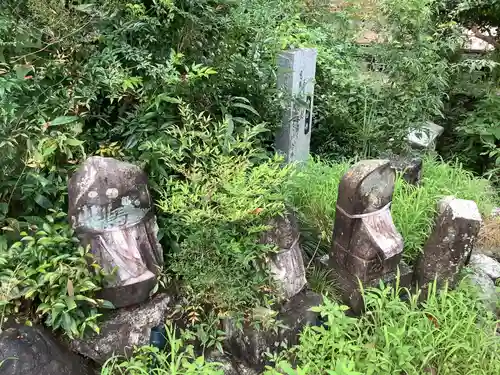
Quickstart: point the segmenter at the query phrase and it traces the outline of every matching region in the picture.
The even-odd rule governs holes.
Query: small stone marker
[[[391,165],[393,169],[402,175],[403,180],[404,180],[409,184],[418,186],[420,184],[422,176],[423,161],[422,158],[416,157],[413,158],[409,157],[398,157],[391,159]]]
[[[454,285],[457,275],[462,267],[468,263],[482,223],[481,215],[475,202],[448,196],[438,202],[438,214],[433,232],[425,244],[423,252],[417,261],[415,275],[418,286],[425,290],[428,284],[433,282],[436,277],[438,286],[447,281]]]
[[[276,137],[276,148],[285,155],[287,162],[305,161],[309,158],[309,154],[312,122],[314,83],[316,64],[317,50],[310,48],[302,48],[283,52],[278,57],[278,64],[280,71],[278,75],[278,88],[283,90],[289,101],[284,111],[283,115],[282,126]]]
[[[115,279],[101,291],[99,297],[112,302],[117,308],[140,303],[148,298],[150,291],[156,286],[156,277],[163,262],[163,250],[157,239],[157,228],[146,174],[137,166],[111,158],[97,157],[89,157],[69,180],[69,219],[83,246],[90,246],[96,262],[109,272],[116,266],[118,270]]]
[[[390,283],[395,280],[397,268],[400,267],[400,286],[407,286],[411,281],[411,270],[401,260],[403,245],[403,239],[394,225],[390,210],[395,181],[395,173],[391,166],[389,160],[365,160],[357,163],[344,175],[339,185],[337,205],[330,262],[334,270],[333,274],[339,284],[344,302],[349,305],[357,314],[363,308],[363,302],[359,290],[359,280],[365,287],[377,285],[380,279]]]
[[[428,121],[416,128],[410,130],[407,138],[411,146],[418,149],[423,149],[434,150],[436,145],[436,141],[439,136],[444,132],[444,128],[432,122]]]
[[[302,290],[307,282],[305,274],[305,269],[300,246],[299,237],[300,233],[296,219],[291,215],[272,219],[269,224],[272,228],[263,234],[261,241],[263,243],[272,245],[277,247],[279,251],[273,254],[268,257],[268,263],[271,273],[281,289],[283,298],[287,300],[291,298]]]

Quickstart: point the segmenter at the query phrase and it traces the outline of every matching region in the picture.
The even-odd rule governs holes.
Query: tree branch
[[[480,31],[478,26],[474,26],[470,29],[474,34],[474,36],[493,46],[496,50],[500,48],[500,40],[495,37],[491,35],[486,35],[484,34]]]

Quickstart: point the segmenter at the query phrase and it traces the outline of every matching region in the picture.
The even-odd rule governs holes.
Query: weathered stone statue
[[[439,287],[447,281],[452,284],[457,280],[457,276],[462,267],[468,263],[482,224],[482,219],[475,201],[459,199],[449,196],[438,201],[438,213],[434,229],[426,243],[423,252],[417,260],[415,275],[416,283],[426,291],[428,284],[436,280]]]
[[[359,280],[366,286],[378,284],[379,279],[389,283],[394,277],[398,266],[400,266],[401,282],[406,283],[411,283],[411,271],[401,261],[403,246],[403,240],[393,223],[390,210],[395,181],[395,173],[388,160],[369,160],[358,162],[343,176],[339,186],[337,205],[330,261],[345,301],[355,312],[359,312],[363,305],[359,290]]]
[[[69,219],[83,246],[90,245],[97,262],[108,272],[117,267],[116,277],[103,290],[100,297],[110,301],[117,307],[127,306],[141,302],[148,298],[150,292],[156,284],[156,277],[163,262],[163,251],[157,239],[157,230],[156,220],[152,208],[153,204],[149,193],[147,176],[139,167],[112,158],[89,157],[73,175],[69,183]]]
[[[260,242],[275,246],[280,250],[276,253],[272,254],[267,260],[272,276],[279,286],[283,298],[287,300],[293,297],[303,289],[307,282],[305,274],[305,269],[299,239],[299,229],[298,224],[294,216],[289,214],[282,217],[277,217],[270,221],[271,229],[263,234]]]

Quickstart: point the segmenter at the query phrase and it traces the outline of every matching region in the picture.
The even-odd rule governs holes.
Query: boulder
[[[494,259],[486,255],[477,253],[471,255],[470,261],[469,263],[469,267],[475,270],[479,270],[487,275],[494,281],[500,278],[500,263]]]
[[[496,307],[498,303],[499,297],[498,293],[496,292],[496,288],[495,284],[487,274],[480,270],[476,269],[472,269],[472,273],[466,277],[465,282],[474,287],[478,294],[479,299],[483,302],[486,307],[493,312],[496,312]]]
[[[310,310],[311,307],[317,306],[322,303],[322,297],[311,291],[304,290],[293,297],[286,303],[281,308],[276,317],[276,321],[281,323],[280,326],[275,326],[274,329],[257,329],[251,326],[247,326],[242,329],[236,328],[232,319],[226,319],[223,323],[226,334],[225,349],[235,357],[243,361],[250,366],[261,371],[268,362],[266,353],[278,353],[283,349],[297,344],[299,335],[303,328],[307,325],[318,325],[318,314]]]
[[[95,374],[95,370],[79,356],[73,353],[58,342],[48,330],[43,327],[37,326],[30,327],[19,325],[8,329],[0,333],[0,375],[88,375]]]
[[[92,335],[87,338],[74,340],[70,344],[71,349],[101,364],[114,355],[130,355],[133,351],[134,347],[148,345],[150,336],[150,332],[152,328],[164,323],[169,310],[173,305],[173,300],[169,295],[163,294],[158,294],[152,299],[140,305],[119,309],[112,311],[100,325],[101,333]]]

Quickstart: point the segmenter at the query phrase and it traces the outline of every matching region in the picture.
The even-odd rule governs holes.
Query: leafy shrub
[[[3,316],[12,312],[18,312],[22,304],[33,304],[33,313],[36,319],[43,318],[45,324],[55,330],[62,329],[69,337],[82,336],[88,328],[99,332],[96,320],[100,315],[98,311],[98,307],[112,307],[109,302],[93,298],[94,293],[99,290],[104,279],[112,276],[105,273],[100,266],[92,261],[92,255],[82,248],[66,221],[66,214],[59,212],[52,212],[40,226],[32,225],[29,232],[22,232],[21,240],[15,243],[5,252],[0,252],[0,279],[1,283],[0,296],[0,308]]]
[[[166,263],[172,277],[181,282],[183,293],[195,307],[208,305],[220,312],[229,312],[250,307],[261,302],[264,291],[270,287],[264,262],[266,257],[273,249],[259,243],[259,238],[269,219],[283,213],[285,209],[281,186],[288,178],[291,168],[282,166],[282,161],[279,157],[268,158],[259,145],[259,134],[266,131],[265,124],[249,125],[238,133],[230,117],[223,121],[218,121],[203,114],[195,114],[190,107],[181,102],[179,106],[181,122],[168,128],[160,135],[141,144],[142,158],[155,180],[155,187],[160,198],[158,204],[162,233],[171,250]]]
[[[315,107],[312,145],[315,152],[333,159],[354,155],[372,157],[390,149],[397,153],[406,148],[405,138],[409,128],[441,115],[450,75],[448,61],[443,57],[455,44],[455,40],[444,32],[448,29],[437,27],[434,17],[437,1],[404,1],[384,0],[371,7],[360,1],[346,2],[341,9],[331,10],[331,5],[327,4],[321,15],[312,14],[313,21],[320,18],[318,27],[325,36],[320,42],[315,92]],[[341,31],[337,30],[338,25],[343,26]]]
[[[418,187],[411,186],[401,179],[397,179],[392,207],[392,215],[396,226],[403,236],[405,244],[404,255],[410,261],[414,260],[421,250],[433,227],[436,210],[436,205],[439,199],[448,195],[453,195],[459,198],[473,200],[477,203],[481,213],[489,216],[494,205],[498,203],[498,198],[488,181],[476,178],[458,164],[446,164],[428,157],[424,160],[422,185]],[[338,191],[338,185],[343,175],[349,168],[350,163],[330,163],[319,160],[313,160],[299,173],[295,175],[290,184],[292,203],[298,211],[305,230],[306,248],[310,254],[317,248],[319,254],[327,252],[330,246]]]
[[[284,360],[276,366],[276,370],[269,367],[265,374],[347,374],[351,375],[372,374],[421,374],[428,373],[451,374],[494,374],[500,372],[500,341],[496,333],[497,324],[494,318],[476,298],[475,290],[465,285],[454,291],[444,290],[438,293],[434,290],[430,291],[428,298],[420,307],[418,300],[419,293],[411,294],[408,302],[400,301],[399,289],[387,287],[365,291],[365,301],[367,313],[358,319],[345,316],[346,307],[325,299],[324,304],[314,309],[319,312],[326,322],[322,327],[306,327],[300,338],[300,344],[289,353],[298,363],[298,368],[294,370],[291,365]]]

